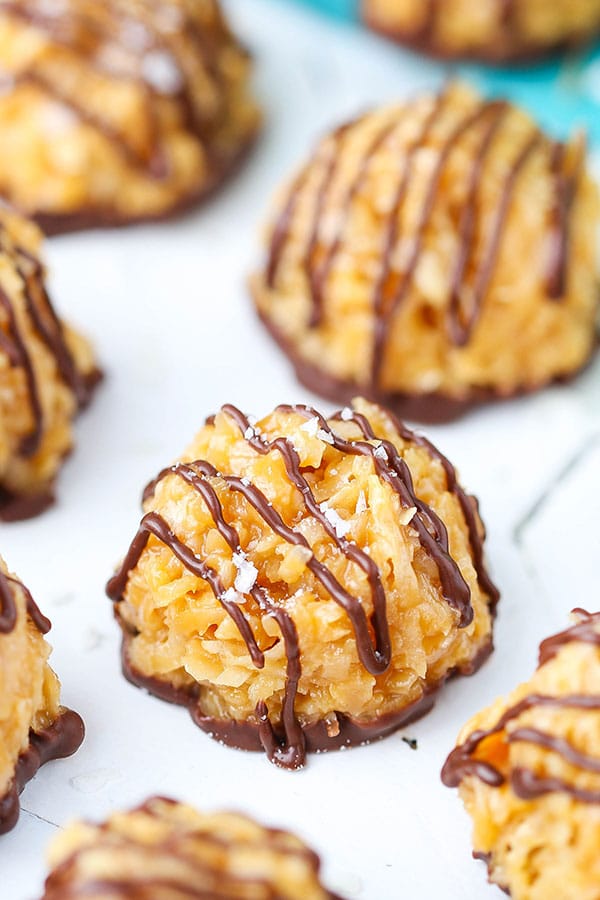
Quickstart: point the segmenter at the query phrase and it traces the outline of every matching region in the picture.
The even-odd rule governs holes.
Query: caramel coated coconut
[[[443,780],[448,786],[457,787],[474,824],[474,855],[487,861],[490,879],[518,900],[596,900],[600,895],[600,862],[597,850],[600,843],[600,615],[575,610],[573,627],[544,641],[540,647],[539,667],[530,680],[474,717],[460,732],[457,748],[450,754],[443,771]]]
[[[578,137],[563,145],[545,136],[525,113],[503,101],[486,101],[463,85],[453,84],[440,93],[371,112],[331,132],[280,196],[267,235],[267,256],[250,285],[260,318],[290,358],[301,381],[317,393],[344,403],[357,392],[391,405],[409,417],[431,422],[455,417],[473,404],[536,390],[556,380],[568,379],[584,366],[595,349],[598,302],[597,226],[599,219],[598,191],[586,171],[584,143]]]
[[[46,761],[69,756],[79,748],[84,736],[83,722],[78,715],[60,705],[60,683],[47,662],[51,649],[44,636],[50,629],[50,622],[43,616],[26,587],[10,572],[0,557],[0,835],[15,827],[19,816],[19,795],[25,785]]]
[[[383,736],[430,710],[437,691],[451,673],[471,674],[490,652],[496,591],[482,561],[484,532],[474,499],[464,492],[450,463],[425,439],[412,433],[378,406],[358,401],[329,420],[308,406],[280,406],[256,423],[229,404],[207,422],[178,463],[162,472],[146,491],[142,523],[120,568],[107,588],[123,631],[123,658],[126,677],[161,697],[187,706],[195,722],[214,737],[237,748],[265,750],[272,762],[291,769],[303,766],[307,751],[335,749]]]
[[[130,900],[135,897],[157,900],[188,900],[193,897],[222,900],[337,900],[320,882],[319,858],[296,837],[288,832],[263,827],[247,817],[230,813],[201,813],[190,806],[155,796],[136,809],[114,814],[100,825],[77,822],[66,828],[52,843],[50,854],[51,870],[42,900]]]
[[[101,377],[90,346],[85,339],[63,323],[54,311],[46,286],[46,272],[38,255],[42,236],[33,224],[0,207],[0,518],[4,521],[30,517],[45,509],[53,499],[54,483],[63,460],[73,447],[73,421],[79,410],[87,405],[93,388]]]
[[[7,81],[0,95],[0,193],[51,232],[165,217],[191,205],[218,186],[248,149],[259,127],[260,115],[249,90],[250,64],[247,52],[236,41],[216,0],[16,0],[0,4],[0,67]]]

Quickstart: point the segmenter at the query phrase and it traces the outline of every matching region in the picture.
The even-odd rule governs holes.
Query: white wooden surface
[[[54,298],[61,310],[93,336],[108,378],[78,428],[78,447],[59,480],[60,505],[35,522],[0,527],[0,549],[53,620],[54,664],[64,684],[64,702],[84,714],[89,732],[83,748],[73,759],[48,765],[24,791],[22,819],[13,833],[0,839],[0,900],[34,900],[40,896],[44,875],[44,848],[58,825],[75,816],[102,817],[115,807],[130,805],[157,791],[210,808],[236,808],[300,833],[321,851],[329,884],[350,899],[483,900],[500,894],[486,884],[483,867],[470,859],[469,824],[456,795],[441,786],[438,772],[461,724],[474,711],[531,673],[539,639],[564,625],[568,611],[576,604],[598,609],[597,582],[600,444],[600,370],[597,364],[575,384],[479,413],[456,425],[429,429],[429,434],[460,468],[464,482],[479,495],[487,527],[489,561],[503,594],[496,631],[497,651],[477,676],[450,684],[433,712],[406,732],[419,740],[414,752],[397,735],[370,747],[312,758],[303,773],[278,772],[264,757],[223,748],[195,728],[185,712],[142,694],[121,679],[118,660],[119,635],[102,588],[138,524],[140,487],[185,445],[205,416],[229,400],[258,415],[279,402],[311,399],[294,381],[286,362],[254,321],[243,282],[257,255],[257,228],[274,187],[329,125],[375,102],[405,94],[442,78],[443,69],[397,53],[372,37],[336,28],[312,15],[272,0],[229,0],[232,16],[257,58],[257,85],[269,117],[263,139],[245,171],[209,206],[178,224],[56,239],[49,247]]]

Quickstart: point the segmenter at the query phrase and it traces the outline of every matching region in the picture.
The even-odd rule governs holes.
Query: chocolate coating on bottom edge
[[[259,135],[259,130],[243,144],[238,152],[227,163],[223,163],[216,171],[208,183],[182,197],[170,207],[162,212],[129,216],[121,215],[108,208],[87,207],[76,212],[59,214],[45,213],[29,214],[45,234],[50,237],[87,230],[106,228],[120,228],[142,224],[156,224],[165,223],[191,212],[200,205],[211,200],[227,180],[233,178],[254,149]]]
[[[19,756],[13,780],[7,792],[0,800],[0,835],[9,832],[16,824],[20,814],[19,796],[25,786],[35,775],[41,766],[50,761],[70,756],[78,750],[85,736],[84,722],[78,714],[68,709],[63,709],[58,718],[47,728],[39,732],[30,731],[28,748]]]
[[[366,744],[385,737],[424,716],[433,708],[437,695],[447,680],[456,674],[469,675],[474,674],[488,658],[493,649],[492,637],[484,644],[474,659],[459,670],[452,670],[446,678],[434,685],[427,687],[420,698],[397,712],[381,716],[376,719],[364,722],[352,719],[343,714],[336,713],[339,729],[336,735],[329,735],[326,721],[320,721],[307,726],[302,726],[307,752],[322,752]],[[163,680],[142,674],[131,665],[128,654],[128,644],[131,637],[124,628],[121,656],[123,674],[130,683],[165,701],[186,707],[196,725],[214,739],[230,747],[247,751],[265,751],[258,723],[219,719],[203,715],[198,703],[198,684],[187,688],[178,688]],[[283,741],[281,733],[278,738]]]
[[[35,517],[44,512],[56,502],[53,488],[39,494],[23,495],[15,494],[0,486],[0,521],[8,523],[27,520]]]
[[[312,392],[335,403],[343,405],[349,404],[357,395],[385,406],[400,417],[428,424],[446,424],[457,420],[477,407],[502,402],[535,393],[552,385],[567,384],[584,371],[593,361],[600,345],[600,335],[595,341],[589,356],[579,368],[570,373],[557,376],[549,381],[536,386],[518,388],[505,394],[491,388],[472,388],[464,398],[460,399],[437,393],[421,394],[389,393],[365,384],[360,384],[339,379],[300,357],[287,337],[257,308],[257,313],[264,326],[291,362],[298,381]]]
[[[491,874],[492,854],[477,851],[473,851],[472,855],[474,859],[481,861],[486,865],[488,873],[488,880],[492,885],[492,883],[507,895],[511,897],[511,893],[508,887],[499,884],[491,881]]]
[[[520,43],[517,50],[510,51],[492,43],[475,49],[457,51],[453,51],[421,32],[410,31],[383,25],[367,12],[363,2],[361,16],[366,26],[372,31],[419,54],[424,54],[442,62],[457,61],[469,61],[501,66],[519,65],[524,66],[564,52],[576,50],[592,43],[598,31],[577,38],[565,39],[548,44],[543,44],[532,42],[528,44]]]
[[[55,504],[56,500],[53,483],[47,489],[39,493],[31,494],[17,494],[0,485],[0,522],[9,523],[31,519],[38,516]],[[89,406],[93,392],[104,379],[104,372],[98,368],[94,368],[84,379],[86,397],[80,409],[85,410]],[[65,454],[63,460],[70,455],[70,451]]]

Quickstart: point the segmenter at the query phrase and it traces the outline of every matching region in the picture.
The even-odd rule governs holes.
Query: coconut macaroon
[[[35,217],[48,233],[101,225],[116,225],[143,219],[162,218],[196,202],[220,183],[249,147],[259,127],[260,115],[249,91],[250,60],[229,29],[217,0],[13,0],[0,5],[0,70],[5,82],[0,94],[0,192],[23,211]]]
[[[372,112],[331,132],[280,197],[268,234],[268,253],[263,268],[250,282],[259,316],[293,362],[300,381],[316,392],[342,403],[357,392],[384,401],[410,417],[433,421],[453,418],[471,404],[533,390],[574,374],[587,362],[596,345],[595,320],[598,309],[597,226],[600,214],[597,188],[586,172],[584,143],[579,137],[564,145],[546,138],[527,115],[504,101],[487,102],[461,84],[451,84],[441,93]]]
[[[327,420],[310,406],[280,406],[256,424],[230,404],[208,420],[178,463],[164,471],[145,491],[143,519],[123,563],[107,587],[124,634],[123,658],[126,677],[161,697],[188,706],[194,721],[212,736],[232,746],[265,751],[273,763],[292,769],[304,765],[306,751],[334,749],[383,736],[431,709],[436,691],[451,673],[472,674],[491,650],[493,610],[498,597],[482,560],[484,533],[475,501],[460,488],[454,468],[427,440],[411,432],[379,407],[358,401]]]
[[[600,0],[555,0],[551,4],[543,0],[481,0],[476,5],[470,0],[362,0],[363,17],[372,28],[402,43],[442,58],[470,57],[489,62],[504,62],[529,59],[569,45],[577,44],[593,37],[600,28]]]
[[[77,714],[60,706],[60,683],[47,662],[51,649],[44,637],[51,627],[50,622],[43,616],[29,592],[14,575],[10,574],[4,562],[0,557],[0,835],[13,828],[19,818],[19,795],[25,785],[47,761],[68,756],[78,749],[84,737],[83,722]]]
[[[320,860],[300,839],[285,831],[265,828],[245,816],[229,813],[202,813],[191,807],[162,797],[153,797],[137,809],[115,814],[100,825],[78,822],[66,828],[51,844],[49,859],[52,870],[47,880],[42,900],[62,900],[66,897],[94,900],[128,900],[133,897],[151,897],[155,900],[186,900],[191,897],[232,900],[336,900],[320,882]]]
[[[72,423],[77,412],[88,403],[92,391],[101,376],[95,365],[90,346],[84,339],[62,323],[55,313],[46,289],[46,272],[38,256],[41,234],[35,226],[0,207],[0,518],[6,521],[29,517],[42,511],[52,502],[54,481],[63,459],[73,445]]]
[[[561,900],[598,900],[600,881],[600,667],[600,615],[575,610],[575,625],[541,643],[539,665],[531,680],[471,719],[459,736],[457,748],[451,753],[441,774],[446,786],[458,787],[466,807],[474,822],[474,855],[487,861],[490,879],[518,900],[542,900],[560,896]]]

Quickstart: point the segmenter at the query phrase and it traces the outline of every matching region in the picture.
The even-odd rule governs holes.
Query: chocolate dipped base
[[[169,208],[160,213],[132,216],[122,216],[111,209],[89,207],[75,212],[59,214],[40,213],[30,216],[48,237],[89,230],[109,228],[121,228],[143,224],[158,224],[165,223],[186,215],[205,203],[209,203],[226,182],[234,178],[253,151],[258,141],[259,131],[252,136],[228,162],[223,162],[215,173],[209,183],[183,197]]]
[[[224,745],[237,749],[255,752],[266,752],[270,760],[285,745],[284,734],[274,733],[279,745],[273,744],[273,731],[267,719],[262,723],[260,710],[256,710],[258,722],[244,722],[233,720],[219,719],[204,715],[199,707],[199,685],[195,684],[187,688],[178,688],[163,680],[140,673],[131,663],[128,652],[128,646],[131,636],[117,615],[123,634],[121,657],[123,675],[130,683],[165,701],[187,708],[194,723],[211,737]],[[334,730],[330,724],[320,721],[307,726],[301,725],[306,752],[317,753],[364,745],[383,738],[425,716],[433,707],[438,694],[447,680],[455,675],[473,675],[483,664],[493,651],[493,644],[491,639],[468,665],[452,671],[447,678],[433,686],[428,686],[420,698],[397,712],[385,715],[371,721],[358,721],[336,712],[337,726]],[[291,760],[288,766],[279,752],[278,763],[282,768],[294,769],[298,767]]]
[[[398,393],[388,393],[368,385],[342,380],[301,358],[287,337],[263,314],[255,307],[262,323],[292,364],[298,381],[312,392],[338,404],[345,405],[358,395],[385,406],[401,418],[434,425],[454,422],[478,407],[526,396],[553,385],[567,384],[589,367],[594,360],[600,344],[600,335],[595,341],[590,355],[580,368],[568,374],[561,375],[542,385],[518,388],[508,393],[503,393],[491,388],[472,388],[467,397],[460,399],[437,393],[420,394]]]
[[[363,22],[372,31],[393,42],[401,45],[415,53],[426,55],[442,62],[460,61],[469,62],[482,62],[489,65],[506,66],[515,65],[526,66],[530,64],[558,54],[577,50],[591,43],[596,35],[589,35],[576,39],[558,41],[551,44],[521,43],[512,51],[498,43],[480,47],[475,49],[454,52],[429,36],[428,29],[420,31],[408,31],[383,25],[367,12],[364,3],[361,13]]]
[[[36,774],[42,765],[52,760],[69,757],[79,749],[85,736],[84,722],[78,714],[64,707],[61,714],[53,724],[39,732],[30,731],[28,748],[19,756],[14,777],[8,790],[0,802],[0,834],[8,833],[16,824],[20,813],[19,797],[25,786]]]
[[[0,522],[10,523],[32,519],[45,512],[55,504],[56,498],[53,483],[43,492],[28,494],[21,494],[15,493],[0,485]],[[80,411],[85,411],[89,405],[96,387],[104,380],[104,373],[100,368],[95,368],[83,378],[84,394],[80,407]],[[71,452],[67,452],[63,459],[67,459]]]

